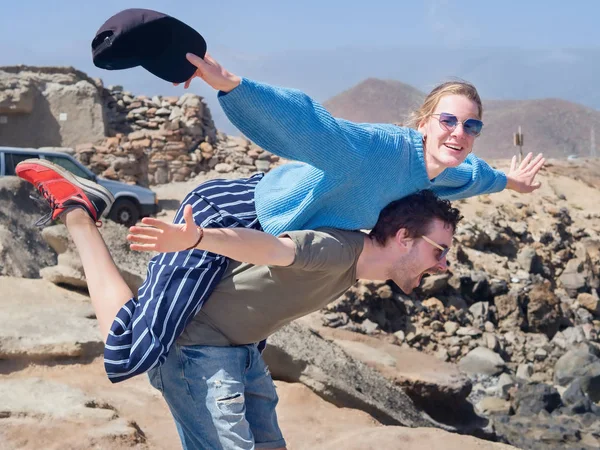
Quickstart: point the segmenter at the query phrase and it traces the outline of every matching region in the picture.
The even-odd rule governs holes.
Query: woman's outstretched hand
[[[175,252],[185,250],[194,245],[198,240],[200,236],[200,231],[196,225],[193,218],[193,211],[191,205],[184,206],[184,224],[176,224],[168,223],[158,219],[152,218],[143,218],[142,223],[148,227],[136,226],[130,227],[127,239],[130,243],[130,249],[135,251],[156,252]]]
[[[536,176],[545,163],[542,152],[533,159],[533,154],[529,153],[522,161],[520,164],[518,164],[517,157],[513,156],[510,169],[507,174],[507,184],[506,188],[521,193],[529,193],[539,188],[542,184],[538,181],[534,181]]]
[[[186,56],[188,61],[198,68],[197,69],[190,79],[185,82],[184,87],[186,90],[190,85],[192,80],[197,77],[202,79],[209,85],[215,89],[225,92],[229,92],[239,85],[241,82],[241,78],[231,73],[224,68],[206,52],[206,54],[203,59],[196,55],[189,53]],[[176,86],[180,83],[173,83]]]

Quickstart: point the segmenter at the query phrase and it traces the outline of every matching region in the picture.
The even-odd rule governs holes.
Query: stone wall
[[[112,86],[103,91],[108,137],[97,143],[88,142],[76,146],[75,157],[97,174],[107,178],[146,186],[186,180],[201,172],[214,169],[220,172],[238,170],[242,173],[251,173],[258,170],[267,171],[271,163],[277,162],[279,158],[264,151],[243,138],[228,136],[216,131],[209,109],[201,97],[187,92],[182,97],[136,96],[118,86]]]
[[[182,96],[136,96],[119,86],[104,87],[101,80],[91,78],[74,68],[15,66],[0,68],[0,145],[20,147],[59,147],[75,149],[75,157],[97,174],[106,178],[146,186],[186,180],[201,172],[214,169],[220,172],[238,171],[249,174],[258,170],[266,171],[280,159],[249,143],[247,139],[228,136],[217,132],[210,111],[201,97],[187,92]]]
[[[0,145],[23,147],[72,147],[81,142],[102,140],[106,133],[100,81],[92,79],[83,73],[70,67],[47,67],[12,66],[0,68]]]

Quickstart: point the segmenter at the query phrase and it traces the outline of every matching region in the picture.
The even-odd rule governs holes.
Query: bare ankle
[[[95,223],[88,213],[82,208],[77,207],[67,211],[61,216],[61,220],[64,222],[67,227],[75,225],[93,225],[95,228]]]

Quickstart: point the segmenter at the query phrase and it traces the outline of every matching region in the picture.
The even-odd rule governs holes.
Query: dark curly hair
[[[434,219],[438,219],[452,227],[454,232],[458,223],[462,218],[459,210],[453,207],[449,201],[440,199],[430,190],[423,190],[416,193],[390,203],[381,211],[377,222],[369,235],[375,239],[380,245],[385,245],[389,238],[395,236],[399,229],[403,228],[407,230],[409,237],[416,238],[420,237],[427,233]]]

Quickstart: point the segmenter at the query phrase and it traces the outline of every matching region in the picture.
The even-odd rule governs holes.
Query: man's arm
[[[222,255],[237,261],[258,265],[287,266],[293,263],[295,256],[295,245],[291,239],[286,237],[279,238],[257,230],[241,228],[201,228],[196,225],[193,218],[192,207],[187,205],[184,210],[184,224],[173,224],[152,218],[143,218],[141,222],[152,227],[131,227],[127,239],[131,242],[130,249],[138,251],[165,252],[177,252],[193,248],[203,250]]]

